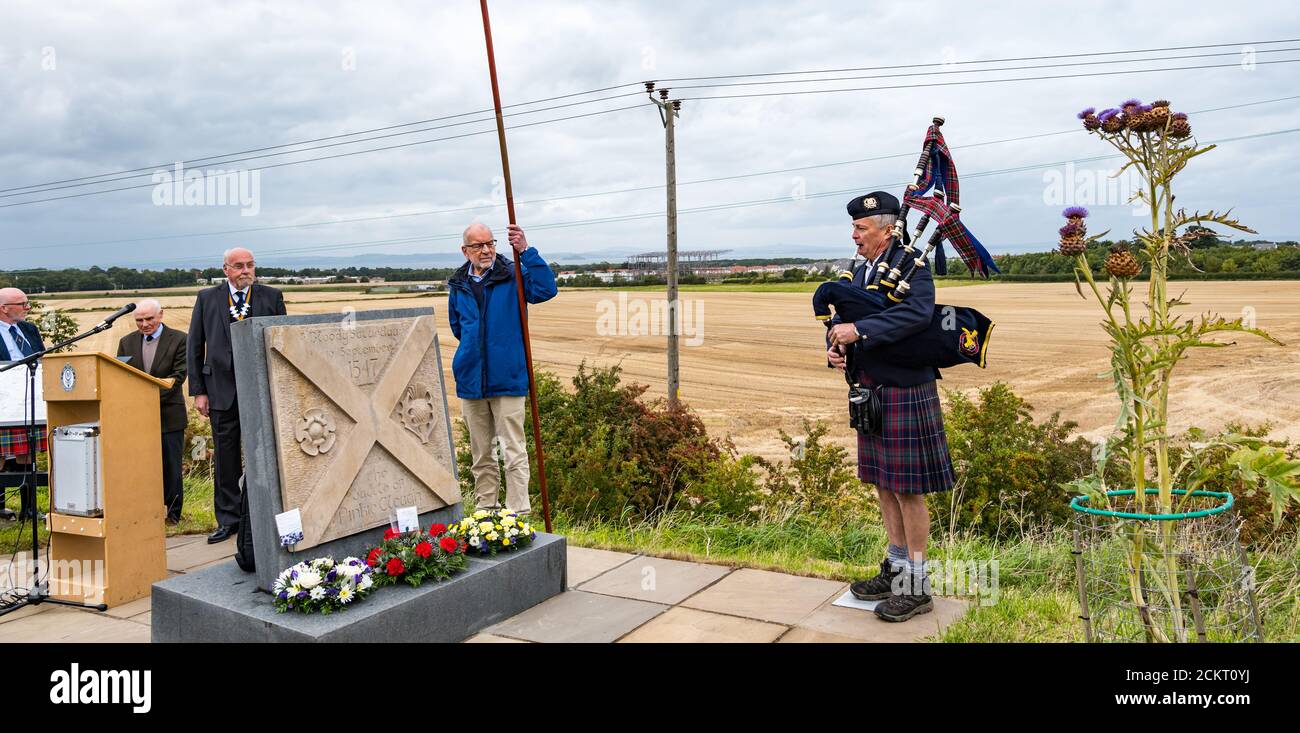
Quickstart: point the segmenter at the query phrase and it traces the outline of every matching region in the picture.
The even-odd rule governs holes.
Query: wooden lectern
[[[43,358],[43,383],[51,452],[51,511],[48,516],[51,535],[49,589],[52,598],[116,606],[149,595],[152,583],[167,578],[160,429],[159,390],[171,387],[173,380],[156,378],[102,353],[51,354]],[[77,516],[53,511],[60,478],[55,470],[55,428],[84,423],[99,424],[99,471],[102,478],[102,517]]]

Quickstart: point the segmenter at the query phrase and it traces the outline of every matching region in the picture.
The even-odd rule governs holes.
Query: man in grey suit
[[[190,394],[198,411],[210,420],[214,445],[214,509],[219,528],[207,538],[209,543],[220,542],[237,534],[240,522],[240,496],[239,480],[243,472],[242,449],[234,366],[230,332],[231,324],[249,317],[287,315],[283,295],[279,290],[256,283],[254,255],[245,248],[234,248],[225,252],[222,265],[228,281],[198,293],[190,322],[187,355]]]
[[[128,364],[157,378],[175,380],[172,387],[160,393],[160,405],[164,499],[167,523],[174,524],[180,521],[183,502],[182,453],[188,417],[182,388],[187,374],[186,351],[187,336],[183,332],[163,326],[163,308],[156,299],[145,299],[138,303],[133,315],[138,331],[120,338],[116,355],[130,357]]]

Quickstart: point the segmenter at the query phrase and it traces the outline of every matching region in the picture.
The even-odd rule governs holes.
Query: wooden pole
[[[537,466],[536,475],[538,479],[543,511],[544,525],[548,533],[552,531],[552,524],[544,461],[544,454],[538,409],[536,384],[532,357],[521,262],[521,257],[516,253],[514,257],[515,277],[522,334],[528,373],[530,407]],[[491,85],[503,172],[509,224],[517,224],[513,195],[504,124],[494,55],[487,0],[480,0]]]
[[[674,120],[679,103],[675,101],[665,106],[667,225],[667,258],[666,271],[668,310],[668,381],[669,409],[675,412],[678,408],[680,395],[679,349],[679,338],[678,327],[680,312],[678,289],[678,243]]]

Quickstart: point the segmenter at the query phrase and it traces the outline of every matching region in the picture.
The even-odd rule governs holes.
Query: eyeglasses
[[[25,302],[9,303],[3,305],[8,306],[16,306],[22,308],[27,309],[31,307],[31,303],[28,301],[23,301]]]
[[[465,248],[473,252],[479,252],[487,248],[495,249],[497,241],[494,239],[484,243],[466,244],[464,246]]]

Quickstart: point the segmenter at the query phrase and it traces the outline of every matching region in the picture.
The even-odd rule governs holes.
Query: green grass
[[[205,474],[185,476],[184,483],[184,499],[181,523],[165,527],[167,536],[201,533],[208,533],[217,529],[213,507],[213,492],[211,478]],[[17,522],[0,520],[0,551],[8,555],[16,550],[20,552],[31,549],[30,522],[21,525]],[[16,489],[7,492],[5,506],[17,512],[20,507],[20,499]],[[42,486],[38,491],[38,505],[42,512],[48,513],[49,507],[48,490]],[[48,541],[48,533],[43,522],[38,525],[40,545],[43,553]]]
[[[627,520],[576,521],[560,515],[555,518],[556,531],[567,536],[572,545],[763,569],[848,582],[873,575],[887,543],[878,519],[870,517],[851,522],[831,523],[804,518],[748,522],[673,511],[656,523]],[[1071,541],[1064,530],[1043,530],[1012,541],[996,542],[971,533],[940,534],[932,540],[929,561],[998,561],[996,594],[986,591],[988,604],[969,596],[970,612],[945,630],[938,642],[1069,642],[1082,640]],[[1300,641],[1300,607],[1294,600],[1300,592],[1300,546],[1293,536],[1251,552],[1259,584],[1258,601],[1265,624],[1265,637],[1271,641]]]
[[[815,282],[779,282],[757,283],[721,283],[680,285],[679,290],[683,292],[744,292],[767,293],[813,293],[824,281]],[[646,291],[665,291],[665,285],[623,285],[606,288],[564,288],[575,290]],[[964,279],[940,279],[935,282],[939,288],[968,286],[985,284],[989,281]]]

